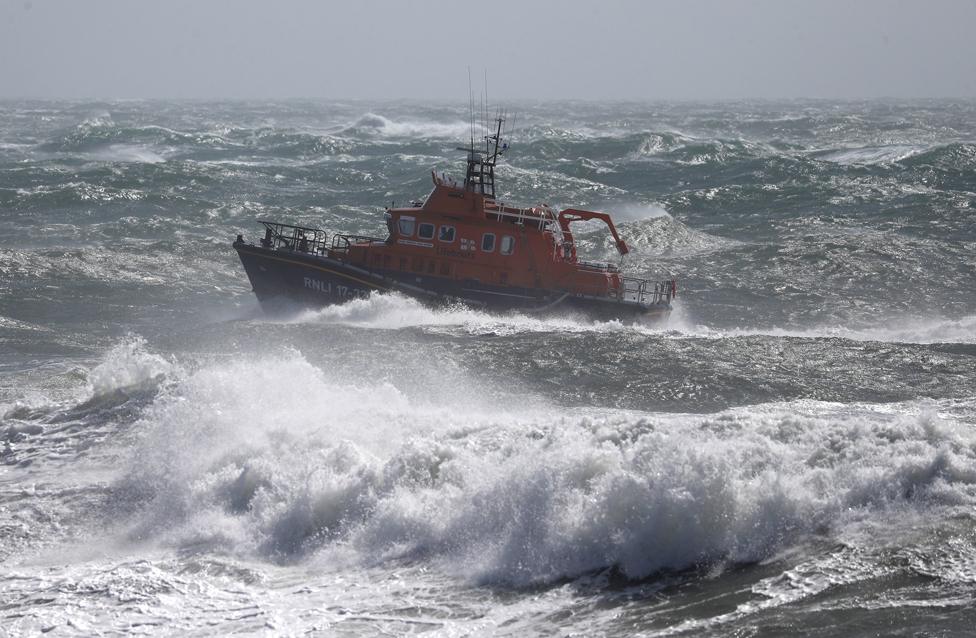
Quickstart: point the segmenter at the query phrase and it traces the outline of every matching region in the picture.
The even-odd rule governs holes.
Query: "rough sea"
[[[383,207],[425,197],[432,169],[458,175],[470,133],[467,103],[337,102],[0,101],[0,636],[182,635],[681,636],[964,636],[976,628],[976,101],[645,103],[511,103],[511,147],[498,173],[502,201],[612,212],[633,251],[621,264],[629,274],[674,274],[680,290],[667,325],[595,322],[576,316],[495,315],[458,306],[433,310],[395,294],[273,317],[261,313],[231,244],[237,233],[256,240],[260,218],[383,237]],[[588,257],[616,260],[606,231],[595,226],[582,234]]]

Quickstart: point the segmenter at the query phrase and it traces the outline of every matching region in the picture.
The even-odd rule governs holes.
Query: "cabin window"
[[[495,245],[495,235],[492,233],[484,233],[482,240],[482,250],[485,252],[493,252]]]
[[[455,237],[455,227],[451,225],[444,225],[440,226],[438,239],[443,242],[450,243],[454,241]]]
[[[434,235],[435,228],[434,224],[428,223],[420,223],[418,230],[418,237],[421,239],[433,239]]]
[[[515,238],[508,235],[502,237],[500,244],[500,250],[501,254],[505,255],[509,255],[514,252],[515,244]]]
[[[403,236],[412,236],[414,231],[415,223],[415,218],[411,217],[400,217],[398,221],[399,227],[399,234]]]

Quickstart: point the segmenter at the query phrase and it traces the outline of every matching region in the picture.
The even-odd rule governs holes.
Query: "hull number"
[[[304,287],[326,295],[338,297],[344,299],[350,299],[365,298],[369,296],[371,290],[343,285],[335,285],[331,282],[326,282],[310,277],[304,277]]]

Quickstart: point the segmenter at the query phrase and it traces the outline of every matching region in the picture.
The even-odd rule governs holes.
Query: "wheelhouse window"
[[[455,238],[455,227],[451,225],[444,225],[440,226],[438,238],[440,241],[448,243],[453,242]]]
[[[501,238],[500,245],[500,250],[501,254],[505,255],[509,255],[514,252],[515,244],[515,238],[508,235],[506,235]]]
[[[485,233],[482,238],[482,243],[481,247],[483,252],[492,252],[495,247],[495,235],[492,233]]]
[[[421,239],[433,239],[435,230],[435,225],[430,223],[420,223],[418,229],[418,237]]]
[[[399,234],[403,236],[412,236],[414,231],[415,223],[415,217],[407,217],[405,216],[398,219]]]

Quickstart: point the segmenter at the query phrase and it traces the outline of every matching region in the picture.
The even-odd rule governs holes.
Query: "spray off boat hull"
[[[655,322],[667,319],[671,309],[669,302],[641,303],[628,300],[591,297],[558,290],[545,290],[500,286],[489,286],[474,280],[457,280],[420,273],[366,269],[320,254],[283,250],[250,244],[239,240],[234,245],[257,298],[265,310],[280,309],[282,303],[316,308],[366,298],[375,293],[397,292],[434,307],[460,303],[487,311],[550,314],[580,313],[594,319]]]

